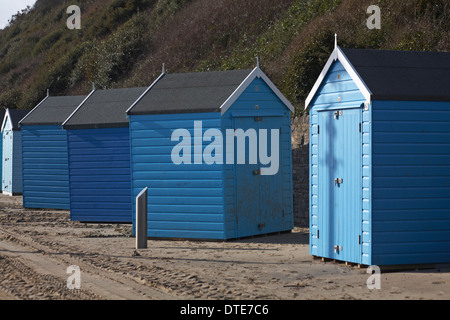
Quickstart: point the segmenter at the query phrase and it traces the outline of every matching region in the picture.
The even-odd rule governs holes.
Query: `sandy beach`
[[[366,283],[370,275],[365,267],[351,266],[331,261],[314,260],[308,251],[308,229],[295,227],[292,232],[228,241],[148,240],[148,249],[135,250],[135,239],[131,234],[131,224],[88,224],[70,221],[69,211],[22,209],[22,196],[11,196],[0,195],[0,288],[0,299],[9,300],[180,300],[348,300],[450,299],[450,265],[437,265],[424,269],[400,270],[381,273],[380,279],[381,289],[369,289]],[[67,286],[68,268],[74,265],[79,267],[81,284],[80,289],[70,290]]]

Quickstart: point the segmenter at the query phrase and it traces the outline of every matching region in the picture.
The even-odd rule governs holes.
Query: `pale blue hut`
[[[3,165],[0,165],[0,181],[2,181],[2,183],[0,185],[0,191],[2,191],[3,186],[2,173],[3,169]],[[3,141],[3,136],[0,140],[0,159],[4,159],[3,158],[3,147],[2,149]],[[5,110],[0,110],[0,119],[3,121],[5,113]],[[2,161],[4,160],[0,160]]]
[[[343,49],[336,46],[306,101],[310,116],[310,253],[315,256],[368,265],[384,265],[446,263],[450,260],[450,53],[438,52],[415,52],[351,49]]]
[[[3,142],[2,147],[3,151],[2,164],[2,193],[4,194],[11,195],[22,194],[22,152],[21,150],[22,140],[20,128],[18,123],[30,110],[6,109],[2,124],[1,130]]]

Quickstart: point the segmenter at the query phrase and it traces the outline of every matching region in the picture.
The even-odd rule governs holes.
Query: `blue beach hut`
[[[450,81],[450,53],[434,52],[416,52],[346,49],[336,46],[306,101],[310,116],[310,254],[319,257],[328,258],[366,265],[397,265],[450,262]]]
[[[22,153],[21,148],[22,140],[20,128],[18,123],[30,110],[6,109],[1,128],[3,144],[2,142],[3,155],[2,158],[2,194],[13,195],[22,194]]]
[[[69,186],[67,140],[66,132],[60,126],[83,100],[86,96],[47,96],[19,122],[22,134],[23,199],[23,207],[30,208],[70,209],[69,196]]]
[[[102,222],[131,223],[131,210],[132,203],[131,192],[129,123],[125,112],[133,102],[143,93],[146,88],[128,88],[104,90],[93,90],[85,100],[66,120],[62,126],[67,132],[69,168],[70,203],[70,220],[88,222]]]
[[[148,220],[147,235],[151,238],[228,239],[287,231],[293,229],[291,139],[290,120],[293,107],[258,66],[252,70],[244,70],[173,74],[162,74],[130,108],[127,113],[130,120],[131,166],[134,199],[143,188],[148,187]],[[135,220],[135,209],[133,205],[133,223]],[[272,155],[270,161],[266,161],[268,154]]]

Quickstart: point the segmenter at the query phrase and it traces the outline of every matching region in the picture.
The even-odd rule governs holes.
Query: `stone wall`
[[[292,143],[293,185],[293,197],[294,219],[294,226],[305,227],[309,226],[309,115],[305,114],[291,119],[291,130],[292,134],[291,139]]]

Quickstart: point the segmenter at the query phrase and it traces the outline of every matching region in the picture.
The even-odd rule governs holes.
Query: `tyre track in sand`
[[[42,241],[18,234],[0,227],[0,266],[3,271],[0,275],[0,288],[12,296],[22,299],[124,299],[134,300],[145,299],[176,299],[176,296],[170,295],[160,290],[156,290],[154,286],[149,286],[138,279],[126,274],[115,272],[95,262],[98,256],[93,254],[80,251],[72,252],[65,250],[64,246],[58,244],[58,250]],[[66,274],[67,266],[76,265],[80,267],[82,286],[81,290],[68,290],[67,285],[67,279],[70,275]],[[90,256],[96,259],[85,258]]]
[[[45,236],[45,228],[63,227],[72,232],[85,226],[68,222],[62,213],[56,215],[52,212],[39,210],[18,210],[14,208],[0,209],[0,244],[0,249],[4,252],[22,252],[14,255],[24,263],[32,264],[34,268],[42,264],[41,273],[47,273],[50,269],[53,275],[59,273],[59,280],[63,285],[63,291],[68,275],[64,272],[69,265],[79,265],[81,272],[82,288],[88,289],[97,294],[99,299],[194,299],[204,297],[208,299],[234,299],[239,291],[239,299],[249,299],[254,298],[254,293],[243,290],[230,290],[228,281],[220,279],[211,280],[192,270],[183,270],[175,266],[169,268],[158,265],[159,258],[153,258],[154,264],[149,264],[145,258],[128,256],[124,258],[90,251],[85,247],[66,244],[56,238],[50,239]],[[99,231],[92,226],[88,226],[94,233]],[[265,298],[277,298],[269,295]],[[84,231],[80,234],[90,233]]]
[[[46,261],[46,268],[50,270],[49,259],[58,261],[61,266],[60,271],[71,265],[78,265],[82,273],[82,287],[87,281],[96,282],[95,286],[99,286],[99,280],[86,279],[89,274],[104,280],[108,279],[118,284],[111,287],[115,293],[135,291],[138,295],[126,295],[121,298],[128,299],[178,299],[206,297],[210,299],[230,299],[235,298],[235,292],[231,292],[225,283],[219,283],[219,279],[213,283],[202,279],[201,275],[176,269],[170,269],[141,263],[139,256],[125,262],[119,258],[92,252],[72,246],[68,246],[39,238],[34,238],[6,230],[0,226],[0,239],[8,242],[17,246],[15,250],[22,248],[22,257],[24,250],[31,250],[34,257],[41,255]],[[118,299],[116,295],[102,291],[93,286],[91,290],[99,294],[101,299]],[[65,284],[68,275],[64,275],[60,281]],[[239,298],[251,298],[250,294],[244,294]],[[0,248],[5,247],[5,243],[0,242]],[[120,289],[120,283],[126,287]],[[52,261],[52,265],[58,264]]]

